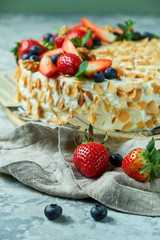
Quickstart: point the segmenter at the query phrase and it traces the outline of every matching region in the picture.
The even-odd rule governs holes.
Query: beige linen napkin
[[[113,209],[124,212],[129,213],[150,216],[160,216],[160,180],[158,179],[150,182],[142,183],[136,181],[130,178],[122,172],[120,168],[116,168],[111,171],[107,171],[99,178],[89,179],[82,175],[74,166],[72,159],[75,147],[74,142],[74,130],[66,127],[55,127],[57,128],[40,123],[34,123],[30,122],[0,137],[0,172],[12,175],[14,177],[24,184],[40,191],[51,195],[76,199],[81,199],[91,197],[103,204]],[[130,140],[125,142],[120,140],[109,138],[107,144],[112,154],[117,152],[124,156],[131,150],[136,147],[145,147],[147,141],[137,140]],[[160,142],[157,140],[156,144],[160,149]]]

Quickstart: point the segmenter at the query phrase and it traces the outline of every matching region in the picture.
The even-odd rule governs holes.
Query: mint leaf
[[[118,24],[116,25],[124,31],[124,32],[127,31],[127,26],[126,26],[122,24]]]
[[[84,61],[79,67],[78,71],[75,76],[76,77],[78,78],[83,75],[88,65],[88,62],[86,61]]]
[[[80,47],[81,46],[81,42],[79,38],[80,37],[74,37],[76,38],[71,38],[70,41],[75,44],[75,47]]]
[[[160,165],[160,149],[158,149],[156,153],[156,159]]]
[[[155,172],[153,168],[151,170],[150,177],[152,180],[155,179]]]
[[[150,171],[153,166],[151,162],[150,164],[148,164],[146,168],[141,171],[140,174],[146,173],[146,172]]]
[[[149,142],[146,147],[149,153],[151,153],[151,152],[153,149],[155,145],[155,141],[153,137]]]
[[[57,32],[58,34],[60,32],[61,28],[62,27],[55,26],[54,28]]]
[[[43,39],[41,43],[41,45],[45,47],[47,50],[47,51],[52,50],[56,48],[56,46],[54,42],[48,42],[47,39]]]
[[[131,20],[127,20],[126,22],[125,20],[125,23],[127,27],[128,31],[129,30],[133,27],[133,25],[136,23]]]
[[[90,37],[92,36],[93,32],[94,31],[91,31],[89,32],[83,36],[81,40],[82,44],[83,47],[84,45],[87,41],[89,38]]]
[[[147,150],[143,152],[142,155],[145,159],[149,159],[150,156]]]
[[[150,158],[150,159],[152,163],[156,161],[156,152],[157,152],[155,148],[154,148],[151,153]]]

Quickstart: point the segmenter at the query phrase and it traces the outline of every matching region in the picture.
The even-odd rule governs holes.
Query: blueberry
[[[117,36],[118,38],[122,35],[121,34],[117,32],[113,32],[113,34]]]
[[[36,55],[31,55],[29,58],[29,60],[34,60],[36,62],[40,61],[39,57]]]
[[[89,45],[84,44],[83,47],[84,47],[89,50],[91,49],[87,46]]]
[[[96,48],[97,47],[101,46],[101,41],[97,38],[93,38],[93,44]]]
[[[38,46],[32,46],[30,49],[30,54],[35,55],[40,55],[42,52],[41,48]]]
[[[140,32],[133,32],[133,36],[131,40],[135,41],[143,39],[142,38],[142,36]]]
[[[93,78],[94,82],[103,82],[105,78],[105,76],[103,72],[99,71],[98,71],[94,73]]]
[[[106,75],[104,76],[108,79],[117,79],[117,73],[116,69],[115,69],[111,67],[110,67],[106,69],[104,74]]]
[[[54,42],[55,36],[51,36],[48,41],[50,42]]]
[[[107,215],[107,208],[105,206],[98,204],[93,207],[92,208],[90,211],[91,216],[97,221],[99,221],[106,217]]]
[[[123,157],[118,153],[116,154],[114,154],[110,155],[109,160],[109,162],[113,165],[117,167],[121,167],[123,159]]]
[[[30,59],[28,58],[32,55],[28,54],[23,54],[22,59],[23,60]]]
[[[48,42],[49,41],[50,37],[54,36],[50,33],[46,33],[44,37],[44,40],[45,38]]]
[[[51,60],[56,66],[57,62],[57,61],[60,55],[56,54],[51,56]]]
[[[146,32],[141,36],[144,38],[148,38],[150,41],[153,37],[152,34],[148,32]]]
[[[62,214],[62,208],[56,204],[50,204],[52,205],[47,205],[44,210],[44,213],[46,217],[50,220],[56,219],[57,218],[61,216]]]

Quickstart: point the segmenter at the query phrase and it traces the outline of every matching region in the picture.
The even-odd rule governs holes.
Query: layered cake
[[[77,116],[104,130],[117,130],[128,131],[150,129],[159,126],[160,116],[160,41],[158,36],[150,33],[146,33],[142,34],[134,30],[132,21],[128,21],[116,28],[109,26],[99,27],[87,19],[81,18],[82,23],[71,28],[63,25],[58,34],[45,34],[41,40],[22,40],[13,51],[16,56],[18,65],[15,77],[17,85],[18,99],[25,110],[36,119],[43,119],[56,125],[63,125],[70,121]]]

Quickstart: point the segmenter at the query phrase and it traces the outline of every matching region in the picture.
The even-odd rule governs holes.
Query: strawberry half
[[[58,48],[56,49],[55,49],[48,51],[43,54],[42,54],[38,57],[41,58],[45,56],[51,57],[52,55],[56,55],[56,54],[60,55],[63,51],[62,48]]]
[[[78,29],[86,31],[88,29],[86,27],[80,24],[76,25],[75,25],[70,28],[70,30],[71,32],[76,30],[80,30]]]
[[[67,38],[66,38],[63,43],[62,48],[64,53],[72,53],[78,55],[78,53],[73,43]]]
[[[105,172],[109,162],[109,154],[106,148],[103,144],[94,142],[89,142],[80,145],[76,148],[74,152],[73,159],[74,164],[78,170],[82,172],[83,174],[89,178],[97,177],[104,173]]]
[[[28,40],[22,40],[20,43],[20,45],[18,51],[20,58],[25,54],[29,54],[30,50],[31,47],[34,46],[38,46],[42,49],[41,50],[43,54],[46,50],[39,42],[31,39],[26,39]]]
[[[63,44],[64,40],[64,38],[59,37],[55,37],[54,40],[54,42],[57,48],[61,48]]]
[[[83,36],[87,34],[87,32],[81,29],[76,29],[78,30],[75,30],[70,33],[69,34],[67,38],[70,39],[77,37],[81,40]],[[93,38],[89,37],[85,44],[90,48],[92,47],[92,39]]]
[[[148,144],[146,148],[146,149],[141,148],[137,148],[133,150],[123,159],[122,166],[123,171],[129,176],[134,179],[138,181],[144,182],[148,179],[155,179],[156,177],[160,177],[160,168],[159,164],[160,160],[160,150],[156,150],[155,146],[155,142],[153,138],[152,139]]]
[[[39,65],[39,69],[38,69],[42,74],[46,76],[50,76],[57,72],[58,71],[57,67],[53,64],[50,58],[51,57],[49,57],[45,55],[41,60]]]
[[[98,71],[102,71],[103,72],[107,69],[105,68],[111,67],[112,63],[112,61],[111,60],[101,59],[97,59],[99,60],[94,60],[88,61],[88,65],[84,73],[87,77],[92,78],[93,74]]]
[[[94,32],[98,38],[105,42],[112,42],[116,40],[116,36],[112,33],[109,32],[102,28],[101,28],[89,20],[85,18],[81,18],[81,21],[84,26],[88,28],[89,28],[94,31]]]

